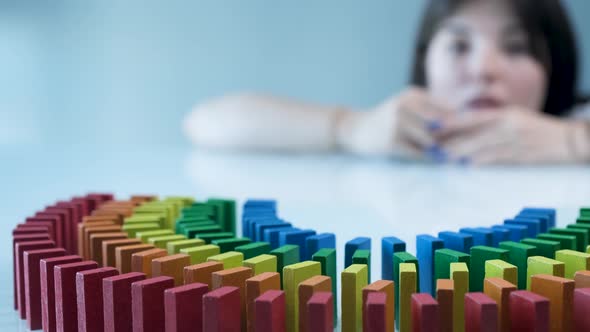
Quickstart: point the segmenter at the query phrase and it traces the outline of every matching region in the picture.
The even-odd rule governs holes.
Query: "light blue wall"
[[[259,90],[321,102],[368,106],[403,88],[408,76],[412,42],[423,0],[404,1],[308,0],[293,1],[233,0],[174,1],[118,0],[87,1],[73,0],[38,1],[34,0],[0,0],[0,111],[0,144],[49,142],[104,143],[187,144],[179,131],[181,119],[194,103],[209,97],[233,91]],[[589,0],[567,0],[567,4],[572,8],[585,54],[589,54],[590,41]],[[590,91],[590,67],[584,61],[583,88]]]

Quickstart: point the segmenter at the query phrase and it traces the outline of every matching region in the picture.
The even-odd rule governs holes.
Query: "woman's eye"
[[[529,52],[529,48],[527,44],[523,41],[509,41],[505,43],[504,48],[505,52],[511,55],[515,55],[528,54]]]
[[[459,39],[452,41],[452,42],[450,46],[450,50],[453,54],[458,55],[462,55],[466,53],[470,50],[470,45],[468,41],[466,40]]]

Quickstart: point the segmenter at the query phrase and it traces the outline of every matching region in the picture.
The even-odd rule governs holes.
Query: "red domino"
[[[315,292],[308,301],[306,306],[307,314],[307,331],[320,332],[331,332],[334,330],[333,325],[334,318],[333,317],[333,301],[331,292]]]
[[[204,295],[203,300],[203,316],[207,318],[203,322],[203,332],[210,332],[241,331],[241,310],[240,289],[232,286],[225,286],[219,288]]]
[[[202,331],[203,322],[202,303],[202,298],[208,291],[208,285],[203,283],[193,283],[168,289],[164,292],[165,314],[165,332],[197,332]]]
[[[54,267],[58,265],[72,263],[81,261],[80,257],[76,255],[71,255],[69,256],[41,259],[40,263],[41,294],[42,323],[44,332],[56,332],[55,309],[55,298]]]
[[[48,227],[43,225],[27,224],[19,224],[12,232],[13,236],[17,235],[30,234],[41,234],[46,233],[51,236],[52,235]]]
[[[17,235],[13,236],[12,244],[13,254],[12,252],[13,262],[13,284],[14,306],[14,310],[18,310],[17,284],[16,255],[16,243],[27,242],[45,240],[50,240],[49,235],[47,234],[27,234],[25,235]]]
[[[43,224],[50,223],[53,229],[53,235],[52,240],[56,241],[56,246],[62,247],[61,242],[62,244],[61,233],[62,233],[60,220],[62,220],[57,216],[52,215],[44,216],[38,216],[39,212],[35,217],[30,217],[25,219],[25,224],[29,224],[34,225],[37,223]]]
[[[254,300],[255,310],[254,309],[255,315],[255,331],[260,332],[283,332],[286,330],[285,311],[285,298],[284,291],[278,290],[268,290]]]
[[[118,275],[118,270],[112,267],[105,267],[96,269],[81,271],[76,274],[76,285],[78,320],[78,331],[83,332],[104,332],[103,305],[103,279],[111,276]]]
[[[102,280],[103,286],[103,306],[104,328],[104,332],[124,332],[132,330],[132,307],[131,286],[133,282],[144,280],[146,277],[144,273],[133,272],[105,278]]]
[[[498,332],[498,308],[496,303],[494,300],[483,293],[478,292],[476,293],[467,293],[464,298],[465,316],[465,332]]]
[[[439,314],[438,303],[429,293],[418,293],[411,296],[412,324],[412,328],[414,332],[435,332],[439,331]]]
[[[511,331],[534,332],[549,332],[550,303],[548,299],[535,293],[524,291],[514,291],[510,293],[509,299],[510,317],[516,318],[511,320]]]
[[[174,279],[166,276],[161,276],[132,283],[132,310],[133,332],[160,332],[165,330],[165,326],[164,321],[165,317],[164,308],[164,290],[174,287]]]
[[[386,293],[382,292],[368,292],[366,300],[363,309],[363,313],[365,318],[363,322],[363,331],[366,332],[387,332],[387,313],[386,311],[387,307],[387,297]]]
[[[64,236],[63,240],[64,244],[63,247],[69,252],[74,252],[76,247],[72,247],[72,241],[74,234],[72,232],[73,216],[73,212],[71,208],[58,207],[54,206],[50,206],[45,208],[45,212],[58,214],[62,216],[64,221],[64,228],[63,232]]]
[[[30,330],[42,329],[41,295],[40,263],[41,259],[64,256],[66,252],[63,248],[53,248],[49,249],[32,250],[24,252],[24,276],[25,298],[27,325]]]
[[[84,197],[83,197],[76,196],[71,199],[71,202],[79,205],[81,209],[81,212],[82,216],[85,216],[90,214],[91,212],[89,204],[89,201]]]
[[[58,265],[54,267],[55,298],[56,314],[56,327],[59,332],[74,332],[78,330],[77,298],[76,291],[76,273],[82,271],[94,269],[98,267],[97,263],[92,260]]]
[[[20,242],[15,244],[15,248],[16,276],[16,288],[18,308],[19,314],[21,319],[26,319],[25,287],[24,286],[24,252],[26,251],[44,249],[54,248],[56,244],[52,241],[48,240],[41,240],[43,241],[38,241]]]
[[[65,239],[66,241],[65,230],[66,225],[63,214],[56,214],[56,213],[41,211],[43,212],[37,212],[33,218],[27,218],[26,221],[29,222],[29,221],[33,222],[36,220],[41,220],[45,221],[52,220],[55,225],[54,227],[56,231],[56,246],[63,247],[67,250],[65,247]]]
[[[70,235],[69,242],[70,240],[71,249],[77,248],[77,224],[81,222],[82,216],[79,211],[77,205],[71,202],[62,201],[55,203],[55,207],[60,208],[66,209],[70,210],[71,214],[71,219],[69,224],[70,230]]]
[[[579,288],[574,291],[574,331],[590,331],[590,288]]]
[[[47,228],[47,232],[50,233],[52,241],[53,240],[55,240],[55,234],[54,223],[50,221],[44,221],[40,220],[42,221],[29,222],[25,221],[25,223],[22,223],[17,225],[17,229],[21,229],[39,227],[43,227]],[[15,235],[17,234],[12,234]]]

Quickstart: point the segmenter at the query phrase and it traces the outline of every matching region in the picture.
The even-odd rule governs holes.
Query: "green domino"
[[[221,232],[217,233],[206,233],[197,235],[197,238],[204,240],[207,244],[211,244],[213,240],[226,239],[233,238],[235,234],[228,232]]]
[[[246,237],[243,237],[239,238],[228,238],[212,240],[211,243],[219,246],[221,251],[221,252],[234,251],[236,247],[251,243],[250,239]]]
[[[575,236],[577,245],[575,250],[580,251],[584,251],[584,249],[588,244],[588,235],[587,231],[582,229],[568,228],[553,228],[548,231],[552,234],[564,235],[568,235]]]
[[[581,208],[580,209],[580,216],[583,217],[588,217],[590,220],[590,207],[583,207]]]
[[[235,200],[223,199],[216,198],[212,198],[207,201],[208,204],[218,206],[219,218],[224,226],[224,230],[228,232],[236,233],[236,204]]]
[[[371,280],[371,263],[370,265],[371,257],[371,250],[360,249],[355,251],[352,257],[352,264],[363,264],[367,265],[368,275],[368,281],[370,284]]]
[[[502,260],[489,260],[485,262],[485,278],[497,277],[505,280],[515,285],[516,286],[518,282],[518,267]]]
[[[162,227],[166,226],[165,225],[165,216],[162,214],[138,214],[124,219],[124,224],[145,223],[157,223]]]
[[[586,249],[586,253],[590,253],[590,244]]]
[[[221,228],[216,225],[212,225],[214,226],[193,226],[185,227],[183,231],[183,235],[184,235],[188,238],[194,238],[198,235],[200,234],[211,233],[217,233],[221,232]]]
[[[244,255],[245,259],[249,259],[263,254],[267,254],[270,252],[271,248],[269,243],[267,242],[255,242],[247,244],[246,244],[235,248],[235,251],[242,252]]]
[[[134,209],[133,213],[136,214],[163,214],[165,217],[165,227],[171,227],[173,222],[173,214],[172,207],[168,205],[161,205],[153,203],[146,203]]]
[[[188,206],[194,203],[194,198],[189,196],[169,196],[165,198],[164,201],[167,201],[180,202],[183,207],[186,206]]]
[[[586,231],[589,239],[590,241],[590,224],[580,223],[573,223],[575,224],[570,224],[565,227],[568,229],[582,229]]]
[[[190,256],[191,264],[197,264],[206,262],[208,257],[216,255],[220,253],[219,247],[215,245],[204,245],[195,247],[184,248],[179,251]]]
[[[532,238],[526,238],[521,240],[521,244],[522,243],[536,247],[538,255],[553,259],[555,256],[555,251],[560,250],[561,248],[560,242],[556,241],[545,240]]]
[[[483,292],[483,281],[485,274],[485,261],[494,259],[498,259],[506,261],[509,261],[509,251],[504,249],[495,248],[487,246],[475,246],[470,249],[471,257],[470,265],[469,269],[470,273],[470,292]]]
[[[573,279],[576,272],[581,271],[590,270],[590,254],[571,250],[560,250],[555,253],[555,260],[565,263],[565,278]]]
[[[180,220],[177,222],[175,227],[176,233],[183,233],[185,228],[189,227],[202,226],[216,226],[218,225],[214,222],[210,220],[204,220],[206,219],[198,220],[194,220],[190,219],[192,220]]]
[[[261,273],[268,272],[277,272],[277,256],[267,254],[263,254],[243,261],[243,266],[252,268],[255,276]]]
[[[337,277],[336,273],[337,269],[336,262],[336,250],[328,248],[323,248],[314,253],[312,257],[312,261],[316,261],[321,263],[321,273],[322,275],[330,277],[331,279],[333,297],[334,319],[334,323],[336,323],[338,318],[337,311],[337,293]]]
[[[215,255],[207,258],[207,261],[214,261],[223,263],[224,269],[228,269],[242,266],[244,260],[244,256],[242,253],[234,251],[230,251],[225,253]]]
[[[181,214],[183,217],[188,216],[206,216],[212,219],[217,221],[218,208],[214,205],[210,205],[205,203],[195,203],[190,206],[182,209]]]
[[[284,287],[283,272],[284,267],[290,265],[294,264],[299,262],[300,257],[299,256],[299,245],[285,245],[271,251],[270,254],[277,256],[277,269],[281,276],[282,287]]]
[[[465,253],[449,249],[439,249],[435,251],[434,258],[435,280],[442,279],[450,279],[450,267],[451,263],[464,262],[468,267],[470,263],[470,255]]]
[[[156,230],[160,229],[160,225],[156,223],[138,223],[136,224],[131,224],[125,225],[125,223],[122,227],[122,230],[127,233],[128,237],[133,238],[135,238],[137,233],[139,232],[151,230]]]
[[[169,254],[171,255],[179,253],[181,249],[193,247],[201,246],[205,244],[203,240],[197,239],[186,239],[184,240],[180,240],[168,242],[166,248]]]
[[[525,289],[526,287],[527,276],[526,272],[527,264],[528,257],[535,256],[539,255],[538,251],[536,247],[531,245],[511,241],[499,242],[499,247],[509,251],[508,258],[507,262],[516,266],[518,270],[518,283],[514,284],[520,289]]]
[[[546,233],[544,233],[537,235],[538,240],[539,239],[545,240],[556,241],[560,243],[561,250],[562,249],[567,249],[576,250],[577,246],[577,241],[575,236],[566,235],[562,235]]]
[[[298,327],[299,319],[298,287],[301,282],[310,278],[321,274],[321,264],[313,261],[302,262],[288,265],[283,268],[285,297],[286,307],[286,315],[287,331],[299,331]]]
[[[581,216],[577,218],[576,223],[586,224],[590,224],[590,215],[586,215],[588,216]]]
[[[395,321],[399,321],[399,297],[400,291],[399,287],[400,283],[400,264],[405,263],[414,263],[416,267],[417,276],[416,277],[419,281],[419,266],[418,261],[416,257],[409,253],[404,251],[405,252],[400,252],[394,253],[393,258],[393,274],[395,303]],[[419,292],[419,285],[417,285],[417,292]]]
[[[174,231],[167,229],[157,229],[159,230],[155,230],[143,231],[137,232],[135,237],[139,239],[141,241],[145,243],[147,243],[149,238],[159,236],[174,235]]]
[[[528,258],[527,275],[527,290],[530,290],[531,280],[531,276],[539,274],[544,274],[561,277],[564,277],[565,271],[565,264],[559,261],[540,256],[534,256]]]
[[[152,237],[148,238],[148,242],[158,248],[165,249],[166,249],[168,243],[173,241],[184,240],[187,238],[183,235],[178,234],[176,235],[169,235]]]

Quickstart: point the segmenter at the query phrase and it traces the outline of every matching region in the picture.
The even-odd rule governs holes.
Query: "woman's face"
[[[526,33],[521,27],[516,17],[506,1],[477,0],[468,2],[453,15],[444,21],[430,43],[426,57],[426,76],[428,89],[431,94],[446,101],[451,106],[461,111],[496,111],[508,106],[515,106],[538,112],[542,110],[546,98],[547,76],[543,67],[529,52],[529,41]]]

